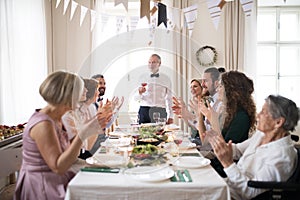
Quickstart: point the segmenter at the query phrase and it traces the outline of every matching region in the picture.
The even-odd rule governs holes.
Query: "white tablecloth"
[[[196,169],[189,169],[190,174],[194,182],[172,182],[169,180],[158,182],[144,182],[137,180],[135,180],[121,173],[116,174],[112,173],[83,172],[79,172],[71,181],[68,186],[65,200],[87,200],[103,199],[107,200],[111,199],[116,200],[116,199],[123,200],[152,200],[163,199],[170,200],[168,199],[176,200],[189,199],[187,200],[197,199],[210,200],[219,199],[221,200],[230,199],[229,188],[225,182],[214,170],[210,165]]]

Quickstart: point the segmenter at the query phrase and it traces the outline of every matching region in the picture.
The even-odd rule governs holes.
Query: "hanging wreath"
[[[205,67],[214,65],[217,61],[217,52],[215,48],[211,46],[202,46],[196,53],[196,57],[198,62],[201,66],[205,66]]]

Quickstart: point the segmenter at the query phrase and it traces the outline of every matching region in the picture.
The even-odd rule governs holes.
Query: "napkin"
[[[188,170],[185,169],[183,172],[188,178],[189,182],[192,182],[192,179],[190,174]]]
[[[81,168],[81,171],[90,172],[94,172],[109,173],[119,173],[120,169],[114,168],[96,168],[84,167],[86,168]]]

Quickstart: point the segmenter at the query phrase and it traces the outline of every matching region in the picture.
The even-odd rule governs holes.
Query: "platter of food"
[[[148,182],[157,182],[166,180],[174,176],[174,170],[167,166],[156,167],[150,166],[140,166],[142,167],[137,167],[128,169],[124,171],[124,174],[136,180]]]
[[[167,159],[165,156],[166,154],[166,152],[162,149],[154,145],[148,144],[144,145],[138,145],[134,147],[130,156],[130,165],[135,166],[156,166],[161,165],[166,163]]]

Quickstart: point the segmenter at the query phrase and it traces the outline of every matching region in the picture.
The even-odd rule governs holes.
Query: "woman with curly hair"
[[[199,108],[200,112],[207,117],[211,124],[213,130],[221,134],[226,142],[230,140],[235,143],[240,143],[249,138],[249,133],[255,131],[256,111],[256,106],[253,99],[252,94],[254,91],[253,81],[247,77],[244,73],[236,71],[230,71],[222,74],[217,89],[219,99],[222,103],[221,113],[217,113],[212,109],[210,109],[210,106],[207,107],[203,104],[206,102],[199,102]],[[220,173],[220,175],[224,177],[226,173],[223,173],[222,166],[219,162],[214,159],[212,162],[213,167]],[[220,169],[216,169],[216,167]]]

